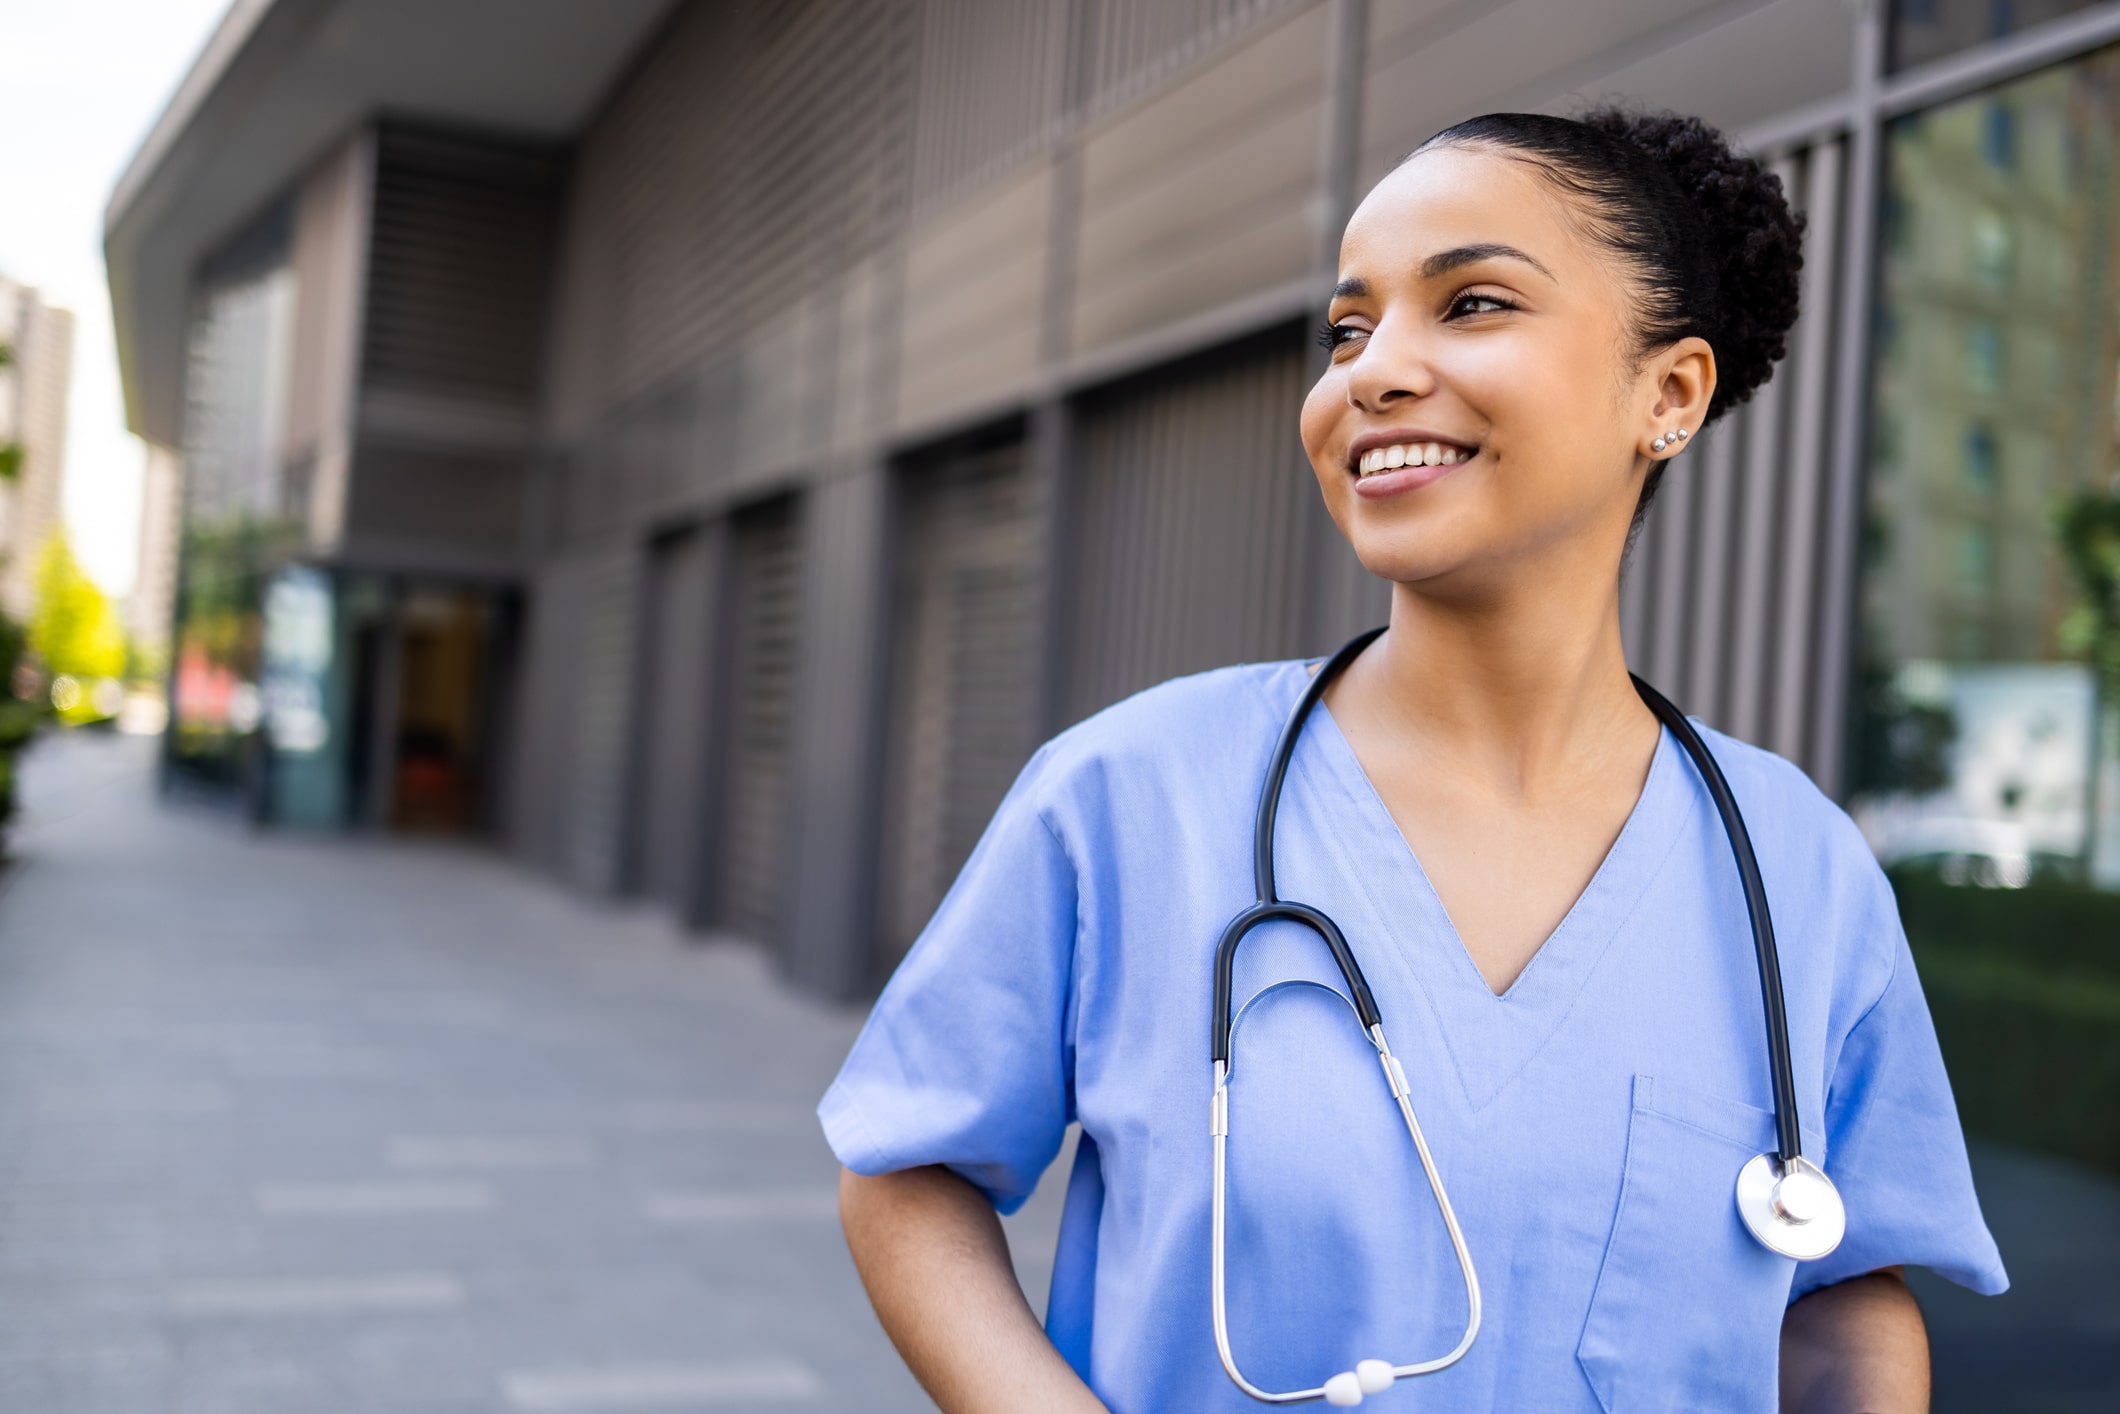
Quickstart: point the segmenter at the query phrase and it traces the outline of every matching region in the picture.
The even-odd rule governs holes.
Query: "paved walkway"
[[[688,943],[650,916],[586,904],[484,852],[440,846],[251,834],[226,817],[151,801],[146,741],[79,736],[42,742],[25,769],[21,862],[0,877],[0,1410],[28,1414],[466,1414],[470,1411],[929,1409],[869,1314],[832,1217],[835,1167],[810,1114],[860,1018],[789,995],[749,949]],[[2120,1186],[2041,1159],[1981,1148],[1975,1168],[2017,1289],[1993,1302],[1920,1278],[1937,1346],[1938,1412],[2120,1409]],[[1041,1300],[1057,1217],[1057,1174],[1010,1226],[1026,1288]]]
[[[586,905],[488,855],[467,849],[262,835],[200,809],[154,807],[147,784],[151,742],[80,736],[41,743],[26,765],[19,863],[0,878],[0,1410],[45,1414],[364,1414],[368,1411],[929,1410],[868,1311],[835,1223],[833,1162],[810,1113],[860,1019],[788,994],[749,949],[686,944],[653,918]],[[1058,1204],[1046,1193],[1012,1228],[1020,1251],[1049,1253]]]
[[[1922,1270],[1909,1275],[1930,1327],[1936,1381],[1935,1414],[2109,1414],[2120,1409],[2120,1184],[2057,1160],[1975,1141],[1972,1161],[1984,1211],[2012,1279],[2012,1290],[1997,1298],[1981,1298]]]

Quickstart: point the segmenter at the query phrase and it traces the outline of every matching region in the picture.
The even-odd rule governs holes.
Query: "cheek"
[[[1326,453],[1338,420],[1346,409],[1345,376],[1339,368],[1329,367],[1307,394],[1301,409],[1299,431],[1304,450],[1315,466]]]
[[[1512,349],[1484,348],[1468,355],[1457,371],[1466,400],[1483,414],[1506,471],[1497,488],[1513,498],[1574,500],[1594,490],[1593,468],[1626,463],[1626,439],[1606,368],[1608,351],[1555,343],[1525,341]]]
[[[1581,420],[1586,387],[1594,382],[1601,396],[1609,397],[1603,377],[1585,371],[1595,366],[1584,362],[1580,352],[1543,339],[1496,339],[1462,350],[1450,369],[1454,384],[1467,404],[1474,407],[1494,432],[1511,442],[1543,445],[1567,436]]]

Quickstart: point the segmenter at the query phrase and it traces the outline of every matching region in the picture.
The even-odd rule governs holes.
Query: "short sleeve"
[[[1846,1202],[1847,1230],[1841,1245],[1824,1259],[1799,1265],[1792,1299],[1827,1285],[1895,1265],[1920,1265],[1981,1294],[1998,1294],[2009,1286],[2002,1262],[1979,1209],[1959,1120],[1932,1023],[1888,884],[1879,876],[1877,926],[1889,928],[1894,949],[1892,970],[1882,992],[1855,1024],[1842,1047],[1827,1095],[1825,1169]]]
[[[818,1110],[827,1140],[843,1166],[869,1175],[944,1163],[983,1190],[1004,1214],[1021,1206],[1060,1147],[1069,1118],[1072,1059],[1067,1032],[1077,917],[1075,871],[1036,802],[1048,755],[1042,751],[1020,775],[944,900],[884,990]]]

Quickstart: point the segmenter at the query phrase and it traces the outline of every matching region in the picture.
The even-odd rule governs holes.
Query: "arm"
[[[1104,1414],[1106,1409],[1049,1342],[1016,1281],[1001,1223],[985,1196],[965,1179],[938,1165],[869,1177],[842,1170],[839,1205],[848,1246],[881,1323],[922,1386],[947,1414]]]
[[[1930,1395],[1929,1349],[1923,1316],[1899,1269],[1887,1268],[1813,1291],[1790,1305],[1783,1322],[1780,1361],[1781,1408],[1787,1414],[1927,1414]]]

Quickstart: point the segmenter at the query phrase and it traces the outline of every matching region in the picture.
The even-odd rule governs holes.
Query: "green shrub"
[[[43,715],[34,705],[9,696],[0,696],[0,753],[11,753],[27,743]]]
[[[2052,1152],[2120,1176],[2120,895],[2078,886],[2044,883],[2013,890],[1949,885],[1931,876],[1902,871],[1892,878],[1963,1120],[1969,1130]]]

